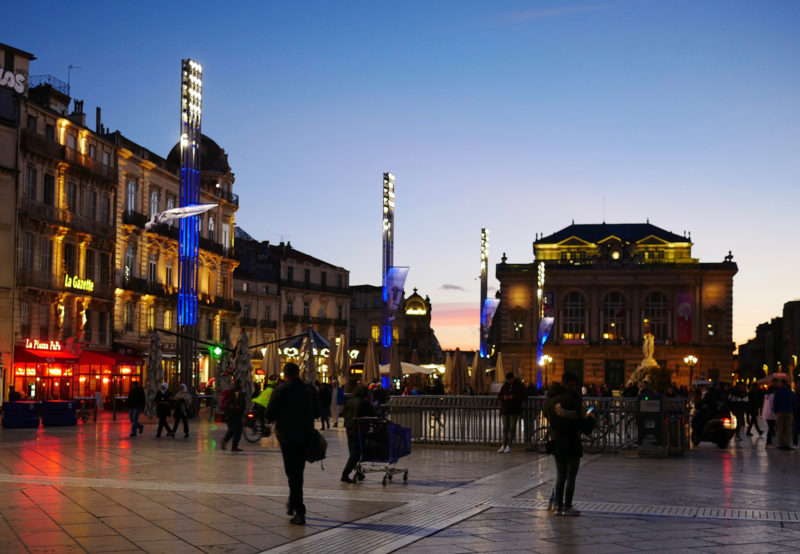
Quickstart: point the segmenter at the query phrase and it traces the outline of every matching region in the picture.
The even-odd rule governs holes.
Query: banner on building
[[[692,343],[692,328],[693,306],[693,296],[691,292],[679,292],[677,295],[677,316],[678,314],[677,324],[676,343]]]
[[[484,345],[488,344],[488,337],[494,316],[500,303],[500,299],[495,299],[485,298],[481,311],[481,329],[483,334],[482,339],[483,339],[482,344]],[[481,352],[481,356],[485,356],[489,353]]]
[[[409,269],[408,267],[391,267],[388,271],[386,281],[386,290],[384,290],[384,299],[387,303],[388,307],[389,321],[393,321],[396,313],[404,294],[404,285]]]

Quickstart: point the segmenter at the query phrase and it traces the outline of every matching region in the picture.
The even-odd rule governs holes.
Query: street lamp
[[[545,372],[545,390],[548,386],[548,367],[550,363],[551,365],[553,358],[549,355],[544,354],[540,359],[540,366],[544,366]]]
[[[684,359],[685,364],[689,367],[689,390],[691,390],[692,385],[692,381],[693,367],[697,364],[698,360],[695,356],[691,355],[687,355]]]

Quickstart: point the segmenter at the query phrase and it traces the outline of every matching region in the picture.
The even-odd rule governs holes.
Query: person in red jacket
[[[526,393],[525,388],[520,380],[516,378],[513,372],[506,373],[506,379],[498,395],[501,405],[500,412],[502,417],[503,427],[503,443],[497,453],[509,453],[514,436],[517,423],[522,411],[524,401],[526,397]]]

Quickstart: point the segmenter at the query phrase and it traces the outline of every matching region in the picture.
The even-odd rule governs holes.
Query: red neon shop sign
[[[25,348],[29,350],[50,351],[50,352],[59,351],[59,352],[64,350],[62,343],[57,340],[43,340],[27,338],[25,340]]]

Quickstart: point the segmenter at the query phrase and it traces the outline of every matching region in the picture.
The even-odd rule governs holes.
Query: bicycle
[[[88,405],[88,401],[81,400],[79,403],[79,407],[77,411],[77,417],[80,418],[83,423],[85,423],[89,420],[90,416],[90,411]]]
[[[530,446],[525,450],[533,452],[538,452],[544,454],[548,453],[547,450],[547,444],[550,439],[550,431],[549,426],[543,425],[533,430],[530,437]]]
[[[252,409],[245,417],[243,427],[243,433],[244,437],[248,442],[253,443],[257,442],[262,438],[270,437],[272,432],[271,426],[256,415]]]

